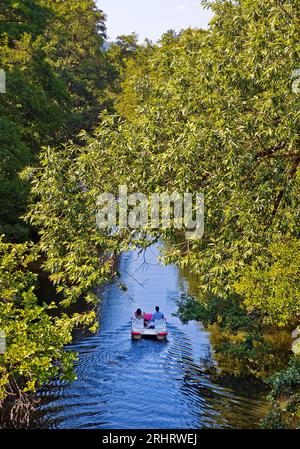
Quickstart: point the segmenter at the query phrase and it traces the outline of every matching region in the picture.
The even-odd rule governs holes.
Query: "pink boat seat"
[[[152,319],[152,314],[150,313],[145,313],[144,316],[144,320],[146,320],[151,321]]]

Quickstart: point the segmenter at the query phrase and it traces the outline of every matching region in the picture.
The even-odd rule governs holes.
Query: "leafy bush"
[[[287,368],[278,372],[269,378],[268,382],[271,388],[270,398],[273,408],[263,422],[263,426],[269,428],[300,428],[300,356],[293,356],[290,361]]]
[[[64,351],[64,345],[71,342],[73,329],[79,317],[69,317],[65,314],[59,317],[51,317],[49,312],[56,307],[54,303],[39,305],[34,291],[36,279],[36,275],[31,272],[29,268],[30,263],[37,257],[32,244],[9,244],[0,239],[0,329],[6,334],[6,352],[0,355],[0,406],[2,410],[2,427],[8,424],[18,426],[28,422],[34,403],[32,394],[36,391],[37,387],[51,378],[58,377],[68,380],[74,379],[73,367],[74,353]]]
[[[263,325],[262,319],[259,315],[249,314],[237,296],[225,301],[219,298],[211,298],[204,302],[191,296],[182,295],[178,302],[178,311],[176,315],[184,322],[195,319],[201,321],[211,332],[211,339],[222,376],[231,376],[250,377],[263,379],[286,365],[290,355],[291,337],[289,332],[285,330],[271,330]]]

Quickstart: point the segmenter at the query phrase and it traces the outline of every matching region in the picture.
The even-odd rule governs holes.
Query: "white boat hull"
[[[149,337],[156,338],[159,340],[165,340],[168,334],[166,320],[158,320],[151,324],[155,327],[153,329],[151,325],[149,328],[143,319],[132,318],[131,333],[133,339],[138,340],[142,339],[144,337]]]

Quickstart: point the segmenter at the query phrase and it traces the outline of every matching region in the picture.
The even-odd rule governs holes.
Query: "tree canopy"
[[[92,129],[100,111],[109,107],[109,101],[105,92],[109,85],[109,63],[103,49],[105,34],[105,17],[101,10],[97,9],[93,0],[79,2],[72,0],[63,1],[31,0],[20,2],[5,0],[0,7],[0,55],[1,67],[6,73],[7,86],[6,93],[0,95],[1,157],[1,198],[5,206],[0,213],[0,232],[5,233],[8,239],[16,241],[24,241],[28,236],[28,227],[18,218],[25,213],[28,195],[28,185],[19,179],[18,174],[25,166],[36,163],[38,154],[42,146],[49,144],[55,145],[75,136],[82,129]]]
[[[189,29],[176,33],[171,30],[164,34],[158,44],[138,44],[136,35],[122,36],[104,52],[103,45],[105,35],[104,16],[93,1],[25,1],[22,5],[6,0],[7,9],[0,9],[6,20],[6,28],[2,30],[2,64],[8,74],[8,93],[0,98],[0,109],[6,113],[3,119],[1,174],[3,181],[1,194],[5,197],[5,206],[0,213],[2,230],[17,241],[27,233],[17,218],[26,211],[26,220],[37,230],[38,238],[34,251],[45,257],[44,267],[63,298],[60,305],[64,309],[84,297],[87,305],[95,305],[97,301],[92,289],[118,277],[113,261],[116,255],[134,246],[143,247],[151,244],[149,237],[169,239],[164,255],[165,263],[173,263],[197,276],[196,300],[186,304],[197,316],[216,330],[220,366],[225,353],[232,363],[223,363],[223,369],[230,375],[239,375],[242,368],[260,379],[274,373],[270,381],[278,427],[295,425],[280,407],[280,396],[289,388],[291,413],[299,416],[299,360],[295,354],[287,367],[286,356],[279,360],[280,344],[287,348],[291,343],[290,333],[300,322],[299,271],[299,216],[300,158],[299,141],[300,111],[299,92],[293,88],[293,74],[300,66],[300,5],[298,0],[251,0],[203,2],[215,12],[208,30]],[[169,229],[160,231],[123,229],[115,232],[99,230],[96,225],[97,195],[102,192],[117,194],[119,186],[127,184],[129,192],[142,192],[148,195],[165,191],[205,193],[205,230],[203,238],[183,241],[172,223]],[[19,338],[8,325],[15,315],[20,322],[30,320],[26,309],[32,308],[33,320],[50,329],[54,324],[46,308],[36,305],[32,285],[33,279],[24,260],[28,244],[14,247],[2,242],[4,267],[9,279],[19,266],[11,261],[11,250],[22,260],[24,277],[14,279],[12,294],[5,281],[3,293],[3,325],[12,341]],[[56,353],[64,368],[63,341],[69,341],[69,331],[75,321],[92,325],[93,311],[81,317],[57,317],[54,349],[42,367],[29,367],[24,376],[26,389],[45,379]],[[21,373],[18,356],[12,369],[13,378]],[[8,381],[9,369],[5,358],[3,389]],[[20,308],[5,306],[20,300]],[[21,178],[17,174],[28,164]],[[33,358],[40,346],[33,347]],[[28,200],[29,183],[32,191]],[[87,131],[77,134],[81,127]],[[39,377],[34,369],[41,369]]]

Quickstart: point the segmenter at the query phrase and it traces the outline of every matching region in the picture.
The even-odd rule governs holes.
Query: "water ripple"
[[[130,337],[130,319],[133,307],[132,301],[113,286],[106,288],[102,304],[101,329],[98,335],[76,340],[68,349],[79,353],[79,359],[76,365],[77,380],[71,384],[53,380],[40,390],[41,403],[36,426],[46,428],[72,428],[76,429],[117,428],[249,428],[258,427],[260,418],[264,411],[264,402],[259,397],[248,395],[241,395],[234,391],[215,385],[203,371],[203,367],[209,364],[214,364],[208,333],[197,323],[183,324],[171,314],[177,309],[173,297],[183,283],[179,278],[179,274],[175,267],[162,267],[158,264],[154,265],[156,250],[148,253],[152,266],[147,270],[135,270],[141,263],[136,253],[125,254],[121,259],[119,270],[124,273],[133,273],[141,283],[146,279],[149,281],[145,289],[134,282],[133,278],[125,274],[122,280],[127,284],[130,297],[135,299],[144,310],[153,310],[156,304],[160,304],[168,319],[169,334],[167,342],[152,340],[132,341]]]

